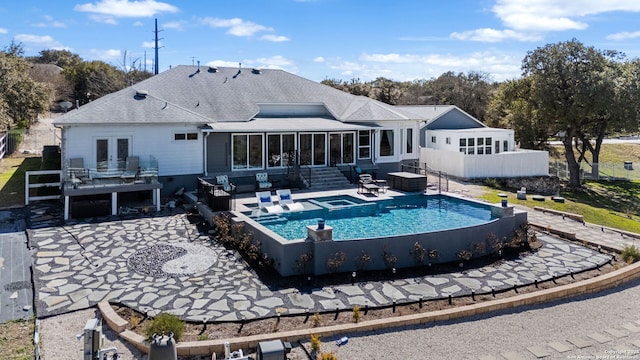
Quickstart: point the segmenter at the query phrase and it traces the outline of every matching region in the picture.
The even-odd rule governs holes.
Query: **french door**
[[[98,171],[103,171],[119,169],[121,170],[125,168],[126,160],[131,151],[131,137],[115,137],[100,137],[95,139],[95,153],[96,167]]]
[[[300,161],[300,165],[319,166],[326,165],[326,133],[301,133],[299,137]]]
[[[350,164],[354,164],[355,140],[354,142],[355,133],[351,132],[346,133],[330,133],[329,137],[330,159],[330,163],[333,165]]]

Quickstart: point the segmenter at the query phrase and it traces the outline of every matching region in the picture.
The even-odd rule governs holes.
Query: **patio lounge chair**
[[[229,182],[229,179],[227,175],[218,175],[220,176],[216,176],[216,181],[218,185],[222,185],[223,186],[223,190],[227,192],[231,192],[235,189],[235,185]]]
[[[272,183],[268,181],[268,175],[265,171],[260,173],[256,173],[256,176],[257,190],[261,191],[262,190],[267,189],[271,189],[272,187]]]
[[[304,210],[304,204],[293,202],[290,189],[280,189],[276,191],[278,198],[278,203],[287,209],[291,211]]]
[[[126,165],[125,170],[120,176],[123,182],[129,182],[133,181],[137,178],[139,167],[139,156],[130,156],[126,158]]]
[[[73,158],[69,160],[69,170],[68,168],[69,179],[74,186],[84,183],[90,178],[88,169],[84,168],[83,158]]]
[[[370,174],[361,174],[359,177],[359,186],[358,193],[362,193],[366,191],[368,193],[373,195],[378,196],[380,188],[375,182]]]
[[[271,191],[263,191],[261,192],[256,192],[256,196],[259,208],[263,209],[269,213],[279,213],[283,211],[282,206],[273,203],[271,197]]]

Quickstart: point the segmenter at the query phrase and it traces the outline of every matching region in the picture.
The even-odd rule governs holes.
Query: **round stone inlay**
[[[217,256],[215,252],[209,248],[198,244],[155,244],[138,251],[128,258],[127,264],[130,269],[140,274],[158,278],[176,276],[181,276],[192,275],[206,270],[212,266],[217,260]]]

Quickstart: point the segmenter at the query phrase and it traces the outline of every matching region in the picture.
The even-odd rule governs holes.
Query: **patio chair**
[[[272,183],[268,181],[268,175],[265,171],[260,173],[256,173],[255,177],[256,175],[257,190],[271,189],[272,187]]]
[[[376,184],[371,174],[360,174],[359,177],[359,186],[358,193],[362,193],[366,191],[368,194],[372,194],[373,195],[378,196],[379,194],[380,187]]]
[[[304,210],[304,205],[301,203],[297,203],[292,200],[291,191],[290,189],[280,189],[276,191],[278,198],[278,203],[288,210],[293,211]]]
[[[130,156],[126,158],[126,164],[124,172],[120,176],[123,182],[129,182],[134,181],[137,177],[139,169],[139,156]]]
[[[73,158],[69,160],[69,165],[68,172],[70,180],[74,186],[84,183],[90,178],[88,169],[84,167],[83,158]]]
[[[216,181],[218,185],[222,185],[223,186],[223,190],[227,192],[231,192],[235,189],[235,185],[229,182],[229,179],[227,175],[220,175],[216,176]]]
[[[259,208],[263,209],[269,213],[279,213],[283,211],[283,207],[278,204],[274,204],[272,200],[270,191],[263,191],[261,192],[256,192],[256,196]]]

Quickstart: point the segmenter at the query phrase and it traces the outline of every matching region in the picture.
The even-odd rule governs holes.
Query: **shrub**
[[[209,340],[209,335],[206,333],[199,335],[198,338],[199,341],[204,341]]]
[[[312,321],[312,325],[313,327],[317,327],[321,325],[321,319],[319,313],[316,312],[313,316]]]
[[[337,272],[340,267],[344,264],[346,259],[346,255],[344,252],[340,251],[336,253],[335,254],[333,258],[331,258],[327,259],[326,265],[329,272],[333,273]]]
[[[498,181],[494,178],[487,178],[486,180],[485,178],[484,184],[489,187],[494,188],[499,188],[499,186]]]
[[[138,316],[134,315],[129,320],[129,322],[132,328],[134,329],[138,326],[139,326],[142,321],[142,318]]]
[[[639,249],[634,245],[626,245],[623,249],[620,255],[621,255],[622,258],[626,263],[631,264],[635,262],[640,260],[640,249]]]
[[[323,353],[320,358],[322,359],[320,360],[337,360],[337,358],[335,354],[331,353]]]
[[[352,311],[352,317],[355,323],[358,323],[361,317],[361,311],[359,306],[357,305],[355,305]]]
[[[411,253],[413,256],[415,262],[419,265],[423,264],[425,257],[427,257],[427,251],[420,243],[416,242],[415,241],[413,250]]]
[[[310,340],[311,351],[319,351],[321,342],[320,341],[320,337],[316,334],[312,334]]]
[[[161,313],[154,318],[150,325],[146,327],[145,334],[149,340],[155,334],[161,334],[163,333],[167,335],[173,332],[174,339],[178,342],[183,333],[185,328],[185,323],[176,316],[168,313]]]
[[[367,252],[363,250],[361,256],[357,258],[357,266],[358,270],[366,270],[369,265],[371,261],[371,257]]]
[[[386,263],[387,268],[393,268],[395,265],[397,261],[397,257],[390,252],[389,252],[387,248],[385,247],[383,251],[383,258],[385,265]]]

